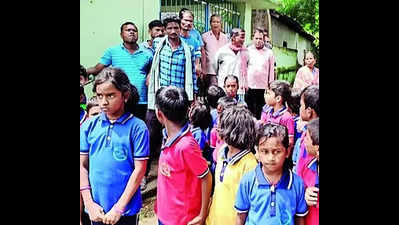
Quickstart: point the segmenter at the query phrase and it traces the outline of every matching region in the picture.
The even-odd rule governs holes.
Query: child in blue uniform
[[[277,224],[282,224],[291,225],[304,224],[304,216],[307,214],[308,210],[305,200],[305,190],[303,180],[297,175],[290,170],[290,160],[288,148],[289,144],[287,128],[281,125],[273,124],[260,125],[257,131],[256,140],[260,162],[255,169],[245,174],[241,180],[236,196],[235,207],[238,212],[236,225]]]
[[[149,145],[148,130],[144,122],[131,114],[138,101],[137,89],[132,85],[123,70],[109,67],[104,69],[97,75],[93,86],[102,112],[84,123],[80,129],[80,188],[85,206],[93,225],[105,224],[128,225],[138,224],[138,214],[142,206],[141,192],[138,188],[146,170],[146,165],[149,154]]]
[[[189,112],[190,130],[193,136],[199,145],[202,152],[203,157],[207,160],[209,164],[212,162],[212,156],[210,150],[209,143],[206,136],[206,130],[211,126],[212,120],[210,113],[210,108],[205,103],[199,100],[191,105]]]

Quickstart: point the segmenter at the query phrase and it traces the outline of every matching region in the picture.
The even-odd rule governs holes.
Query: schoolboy
[[[292,173],[290,169],[292,161],[289,157],[287,128],[281,125],[275,124],[265,124],[260,126],[257,130],[256,141],[256,145],[258,149],[260,162],[256,168],[244,175],[240,182],[234,207],[237,211],[237,221],[236,225],[278,224],[291,225],[304,225],[304,217],[308,212],[307,206],[305,200],[305,188],[302,179],[297,175]]]
[[[255,140],[255,122],[252,118],[251,112],[243,107],[232,107],[225,109],[221,115],[218,127],[219,129],[219,135],[226,144],[221,147],[218,156],[215,174],[215,187],[212,201],[206,223],[208,225],[235,224],[236,218],[236,212],[234,209],[234,203],[238,187],[240,180],[245,173],[255,168],[257,163],[254,155],[250,150],[254,146]]]
[[[208,87],[207,93],[206,100],[210,107],[210,112],[212,119],[212,124],[211,129],[216,122],[218,116],[217,109],[218,104],[218,100],[226,95],[225,91],[220,87],[216,85],[212,85]]]
[[[203,223],[207,215],[210,193],[212,186],[212,178],[206,160],[202,157],[202,153],[196,141],[191,134],[187,118],[187,113],[189,106],[188,96],[184,89],[173,86],[159,88],[156,93],[155,106],[156,116],[161,124],[165,126],[163,133],[164,137],[159,160],[157,187],[157,200],[154,208],[159,220],[159,224],[187,225],[188,224]]]
[[[320,114],[319,101],[319,85],[312,85],[303,89],[301,93],[300,110],[300,116],[303,121],[309,121],[313,119],[318,118]],[[296,170],[297,174],[301,174],[305,166],[311,161],[313,157],[308,155],[306,149],[304,142],[307,132],[307,126],[305,126],[302,133],[301,140],[301,144],[297,161],[296,166]]]
[[[310,121],[307,126],[307,134],[304,141],[306,148],[307,152],[312,158],[308,164],[304,168],[299,176],[303,179],[306,190],[305,195],[305,199],[309,209],[309,213],[305,216],[305,225],[319,225],[319,200],[318,196],[319,188],[319,142],[319,117]]]

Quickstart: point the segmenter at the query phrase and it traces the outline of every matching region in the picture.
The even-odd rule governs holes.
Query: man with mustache
[[[87,74],[97,75],[104,68],[109,66],[121,68],[127,75],[130,81],[138,90],[140,98],[134,114],[136,116],[144,121],[145,119],[147,108],[147,92],[146,77],[151,67],[153,57],[150,51],[146,50],[144,47],[137,44],[138,36],[138,27],[132,22],[125,22],[121,27],[120,37],[123,39],[123,43],[117,45],[109,48],[105,51],[104,55],[100,58],[100,62],[95,66],[87,69]]]

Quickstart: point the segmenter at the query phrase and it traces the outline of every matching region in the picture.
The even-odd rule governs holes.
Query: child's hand
[[[104,214],[103,208],[101,206],[94,202],[91,203],[86,205],[89,215],[91,221],[97,222],[101,222],[103,220]]]
[[[118,222],[121,217],[122,216],[120,212],[117,212],[114,207],[106,214],[105,215],[102,221],[105,224],[112,224],[112,225]]]
[[[200,216],[195,217],[193,220],[192,220],[187,223],[187,225],[203,225],[205,220],[205,218]]]
[[[305,192],[305,200],[308,206],[315,206],[317,203],[319,188],[315,187],[308,187]]]

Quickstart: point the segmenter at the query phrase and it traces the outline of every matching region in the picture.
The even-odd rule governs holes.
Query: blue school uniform
[[[297,124],[300,119],[300,116],[296,115],[298,116],[294,116],[292,117],[294,121],[294,143],[296,143],[297,139],[299,139],[301,137],[302,131],[298,131],[297,128]]]
[[[85,122],[80,129],[80,154],[89,154],[89,179],[93,200],[102,207],[106,214],[119,199],[124,191],[129,179],[135,168],[134,163],[135,160],[147,160],[149,157],[149,135],[148,130],[144,122],[130,113],[125,113],[116,121],[111,123],[103,112],[101,114]],[[137,189],[132,198],[125,208],[124,216],[131,216],[137,214],[140,210],[142,206],[141,192]]]
[[[261,168],[261,163],[259,163],[255,170],[246,173],[241,180],[237,193],[236,201],[234,206],[239,213],[248,213],[245,224],[247,225],[268,224],[279,224],[294,225],[294,217],[299,216],[303,217],[309,212],[305,200],[305,189],[303,180],[297,175],[290,170],[284,170],[281,179],[275,186],[271,186],[269,182],[264,175]]]
[[[190,130],[192,134],[192,135],[197,142],[200,147],[201,150],[203,151],[205,147],[206,141],[206,136],[204,131],[199,127],[194,127],[190,126]]]

